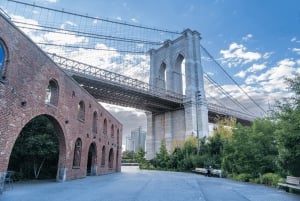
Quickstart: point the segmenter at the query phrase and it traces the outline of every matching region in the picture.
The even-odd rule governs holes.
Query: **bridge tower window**
[[[85,121],[85,105],[83,101],[80,101],[78,107],[78,120],[83,121]]]
[[[111,136],[113,139],[114,135],[114,125],[112,123],[111,128]]]
[[[58,102],[59,92],[59,88],[56,80],[52,79],[51,81],[50,79],[48,86],[46,90],[46,103],[49,104],[54,105],[52,106],[57,106]]]
[[[160,67],[159,70],[159,84],[158,84],[160,88],[161,88],[165,89],[166,87],[166,64],[163,62]]]
[[[108,163],[110,169],[113,168],[113,163],[114,157],[113,153],[114,155],[113,150],[113,148],[111,148],[109,154],[109,162],[108,160],[109,165]]]
[[[108,120],[104,119],[103,126],[103,134],[107,135],[107,121]]]
[[[75,143],[74,153],[73,164],[73,168],[79,168],[80,166],[81,156],[82,146],[82,142],[80,138],[78,138]]]
[[[182,95],[186,95],[186,81],[187,81],[186,77],[186,73],[185,58],[180,54],[179,54],[176,60],[176,71],[179,72],[180,77],[179,78],[178,83],[177,81],[178,87],[176,88],[180,91],[176,91],[178,92],[184,94]]]
[[[106,154],[106,149],[104,145],[102,148],[102,153],[101,162],[101,166],[104,167],[105,166]]]
[[[93,133],[97,133],[97,125],[98,115],[96,111],[93,113],[93,122],[92,129]]]

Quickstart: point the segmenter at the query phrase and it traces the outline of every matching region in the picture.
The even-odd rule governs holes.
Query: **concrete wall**
[[[7,171],[10,155],[16,140],[22,129],[30,120],[41,115],[47,116],[53,123],[58,133],[59,147],[58,180],[65,180],[85,177],[89,147],[93,143],[96,149],[96,153],[95,162],[93,168],[94,174],[99,175],[120,171],[121,159],[122,131],[122,125],[91,96],[72,79],[56,66],[50,58],[27,37],[8,20],[0,14],[0,39],[1,43],[5,48],[5,63],[1,72],[0,85],[0,171],[2,175]],[[46,91],[50,80],[54,80],[57,84],[59,90],[57,104],[53,105],[45,102],[46,98]],[[81,159],[79,168],[73,168],[73,162],[75,142],[79,137],[82,142],[82,148]],[[78,119],[78,103],[83,100],[85,107],[85,117],[84,121]],[[97,123],[97,132],[93,132],[93,115],[95,111],[98,115]],[[102,149],[104,145],[106,149],[106,161],[104,166],[101,165]],[[113,167],[108,167],[109,151],[113,149]],[[103,132],[103,124],[105,118],[107,121],[107,133]],[[114,134],[112,137],[111,128],[114,124]]]

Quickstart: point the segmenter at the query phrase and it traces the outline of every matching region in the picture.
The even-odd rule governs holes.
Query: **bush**
[[[277,174],[273,173],[265,173],[267,174],[263,174],[262,179],[263,184],[274,187],[278,185],[276,184],[280,181],[281,177]]]
[[[251,175],[246,173],[240,173],[242,174],[234,175],[233,174],[233,179],[239,181],[245,182],[249,182],[250,180],[251,179],[252,179]]]
[[[252,183],[260,184],[261,183],[260,178],[251,178],[250,181]]]

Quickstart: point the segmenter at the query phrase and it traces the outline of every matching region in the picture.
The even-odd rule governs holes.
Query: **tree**
[[[156,154],[155,161],[157,166],[162,168],[166,168],[167,166],[168,161],[169,157],[169,156],[166,145],[166,141],[164,138],[161,142],[160,151],[157,153]]]
[[[122,155],[122,162],[128,163],[132,163],[137,162],[136,159],[136,153],[133,151],[129,151],[127,150],[123,152]]]
[[[146,153],[144,149],[143,149],[141,146],[136,154],[136,158],[138,163],[145,163],[146,161],[145,157]]]
[[[58,157],[58,141],[53,125],[49,119],[45,116],[40,116],[30,121],[22,130],[18,138],[15,143],[10,159],[9,168],[21,173],[27,178],[31,178],[32,174],[35,179],[39,178],[40,174],[44,167],[46,167],[43,178],[53,177],[56,173]]]
[[[294,96],[290,99],[289,99],[282,103],[278,103],[278,110],[275,114],[275,118],[277,122],[278,127],[276,132],[278,141],[279,151],[279,163],[282,169],[286,170],[286,174],[291,174],[295,176],[300,176],[300,115],[300,77],[296,77],[295,79],[288,79],[287,81],[289,88],[294,92]]]

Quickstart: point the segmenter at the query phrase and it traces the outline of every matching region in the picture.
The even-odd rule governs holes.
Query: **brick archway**
[[[55,136],[57,137],[58,145],[58,152],[59,152],[58,156],[57,171],[56,180],[58,181],[62,181],[66,180],[66,172],[65,168],[66,164],[66,149],[65,138],[63,130],[58,120],[56,120],[53,116],[46,114],[42,114],[29,118],[28,119],[23,125],[15,125],[21,129],[15,133],[14,138],[11,142],[11,147],[9,152],[7,152],[8,159],[7,162],[6,168],[7,170],[8,166],[12,152],[18,138],[25,127],[25,126],[29,124],[33,121],[31,120],[37,119],[41,117],[45,117],[50,121],[54,128]]]
[[[92,176],[97,175],[97,146],[95,142],[94,142],[90,144],[88,152],[87,163],[87,175],[88,175]]]
[[[104,146],[107,148],[107,152],[113,147],[117,139],[107,134],[107,127],[102,122],[110,125],[113,124],[115,129],[122,129],[122,124],[115,118],[94,98],[79,86],[77,82],[61,69],[35,44],[8,19],[0,15],[0,30],[1,34],[0,41],[4,44],[5,54],[5,63],[2,67],[2,79],[0,82],[0,177],[6,174],[10,156],[16,140],[23,128],[30,120],[41,115],[46,115],[55,126],[59,139],[59,156],[57,176],[58,181],[81,178],[86,176],[86,163],[88,155],[88,148],[91,143],[95,143],[96,147],[100,149]],[[82,157],[77,166],[73,167],[73,158],[76,139],[81,139],[82,145]],[[94,170],[97,170],[96,175],[112,173],[114,170],[96,163]],[[120,144],[122,137],[121,131],[118,139]],[[98,125],[98,129],[93,128],[93,124]],[[81,103],[81,107],[77,108],[79,103]],[[119,165],[116,169],[120,169],[120,162]],[[94,115],[95,112],[100,115]],[[104,132],[98,132],[103,129]],[[5,72],[5,80],[3,77]]]

